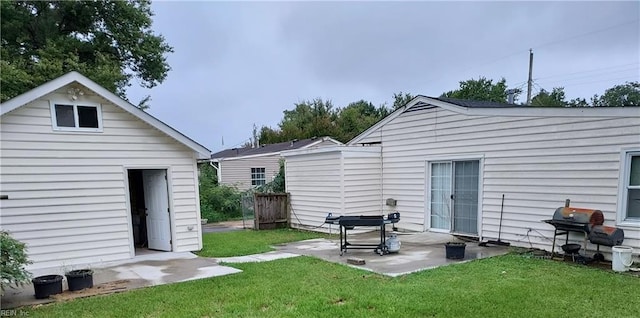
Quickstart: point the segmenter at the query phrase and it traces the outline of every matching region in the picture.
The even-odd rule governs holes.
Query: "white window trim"
[[[627,198],[628,194],[627,187],[629,183],[631,162],[631,156],[640,156],[640,148],[630,148],[628,149],[622,149],[620,157],[620,168],[618,193],[617,216],[617,225],[624,227],[640,227],[640,220],[625,220],[627,208]]]
[[[252,187],[258,187],[267,184],[267,171],[265,167],[254,167],[250,168],[250,182]],[[253,169],[263,169],[264,171],[265,172],[261,174],[265,177],[262,179],[257,179],[257,178],[254,180],[263,180],[264,182],[265,183],[258,185],[253,185],[254,177]],[[255,175],[259,174],[260,173],[255,173]]]
[[[83,132],[103,132],[103,122],[102,115],[101,104],[88,102],[79,102],[75,101],[71,102],[56,100],[58,101],[52,100],[50,102],[50,108],[52,123],[52,127],[54,131],[60,131]],[[57,125],[57,120],[55,108],[56,105],[69,105],[73,106],[74,112],[74,121],[76,125],[79,125],[79,121],[77,108],[78,106],[95,107],[97,112],[98,128],[74,127],[61,127]]]

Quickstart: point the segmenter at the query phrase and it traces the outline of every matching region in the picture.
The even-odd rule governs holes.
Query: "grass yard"
[[[245,230],[216,233],[205,233],[203,236],[203,249],[197,254],[204,257],[225,257],[247,255],[272,251],[271,245],[279,244],[316,238],[328,237],[327,234],[291,229],[278,229],[263,231]]]
[[[28,310],[29,317],[274,317],[574,317],[636,317],[640,309],[640,278],[557,262],[527,258],[519,255],[507,255],[439,268],[396,278],[390,278],[309,257],[301,257],[262,263],[235,264],[243,273],[208,279],[141,289],[119,294],[82,299]]]

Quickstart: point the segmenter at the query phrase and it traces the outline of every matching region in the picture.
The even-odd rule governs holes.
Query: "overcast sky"
[[[294,103],[318,97],[331,100],[336,107],[342,107],[351,102],[363,99],[378,105],[383,103],[392,104],[392,93],[402,91],[417,95],[437,96],[446,91],[456,89],[459,81],[483,76],[497,80],[504,77],[511,88],[526,88],[530,47],[534,53],[533,77],[535,81],[534,92],[563,85],[568,98],[589,97],[614,85],[640,79],[640,2],[286,2],[181,2],[154,1],[154,31],[163,35],[176,52],[167,57],[172,68],[165,82],[150,91],[134,84],[127,95],[134,104],[150,93],[152,97],[150,113],[214,151],[237,146],[250,138],[253,124],[276,127],[283,115],[282,111],[293,108]],[[527,98],[525,93],[520,96],[520,102]]]

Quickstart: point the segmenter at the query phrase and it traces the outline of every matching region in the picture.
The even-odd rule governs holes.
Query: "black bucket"
[[[464,259],[466,243],[453,242],[449,242],[445,244],[446,258],[449,259]]]
[[[93,271],[88,269],[83,269],[81,270],[76,270],[68,272],[65,274],[68,283],[68,287],[70,291],[75,291],[93,287]]]
[[[32,282],[34,286],[35,296],[36,299],[45,299],[52,295],[58,294],[62,293],[62,282],[63,276],[59,275],[46,275],[33,278]]]

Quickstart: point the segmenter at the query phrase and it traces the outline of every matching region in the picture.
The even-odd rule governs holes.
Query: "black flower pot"
[[[464,259],[464,258],[466,243],[460,242],[449,242],[445,244],[446,258],[449,259]]]
[[[46,275],[33,278],[32,282],[34,286],[35,296],[36,299],[45,299],[52,295],[58,294],[62,293],[62,282],[63,276],[59,275]]]
[[[89,269],[82,269],[80,270],[76,270],[68,272],[65,275],[67,279],[68,285],[70,291],[75,291],[93,287],[93,271]]]

